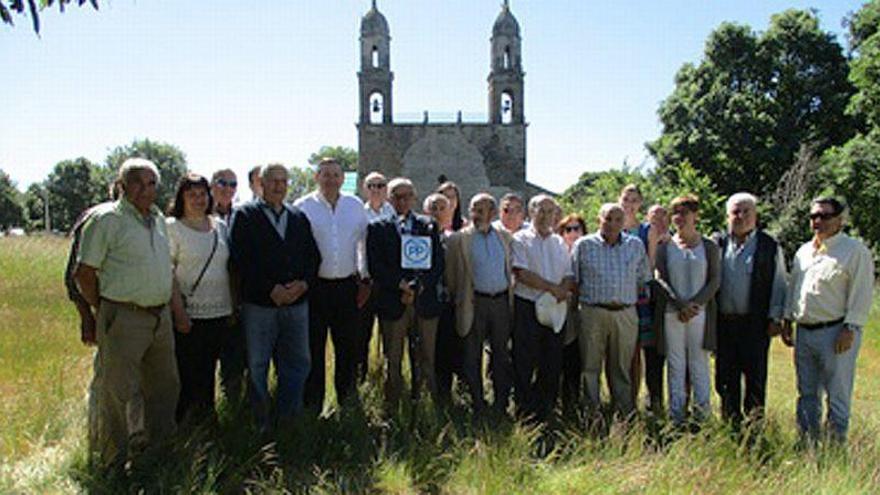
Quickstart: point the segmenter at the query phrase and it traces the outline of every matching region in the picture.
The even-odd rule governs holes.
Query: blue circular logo
[[[404,245],[404,254],[412,264],[420,264],[426,261],[430,256],[431,252],[428,239],[409,238]]]

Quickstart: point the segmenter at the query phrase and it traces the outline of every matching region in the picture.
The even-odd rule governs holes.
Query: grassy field
[[[319,419],[301,418],[273,442],[261,442],[242,413],[223,409],[218,424],[187,430],[171,443],[144,455],[125,480],[103,478],[90,468],[85,457],[85,392],[91,370],[92,350],[79,343],[76,313],[66,299],[61,278],[68,241],[55,238],[0,238],[0,465],[0,493],[140,492],[169,493],[313,492],[318,493],[563,493],[878,493],[880,484],[880,309],[876,303],[859,358],[849,447],[799,450],[794,427],[795,382],[790,350],[774,342],[771,356],[767,431],[757,443],[740,442],[721,425],[713,422],[697,434],[675,437],[639,422],[629,430],[615,425],[606,435],[586,432],[577,418],[565,418],[556,428],[541,430],[503,421],[473,422],[460,407],[438,416],[426,403],[392,412],[382,411],[378,385],[380,375],[374,361],[370,382],[361,389],[363,400]]]

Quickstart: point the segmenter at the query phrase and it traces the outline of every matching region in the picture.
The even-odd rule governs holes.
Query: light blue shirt
[[[579,300],[586,304],[623,304],[634,305],[638,298],[638,288],[652,279],[644,246],[639,238],[622,232],[617,242],[612,245],[607,244],[599,231],[580,238],[574,246],[572,256],[572,269],[579,287]]]
[[[730,236],[723,254],[721,287],[719,293],[719,309],[722,314],[745,315],[750,312],[750,293],[755,254],[757,247],[757,230],[753,230],[747,237],[743,244],[737,245],[734,238]],[[773,281],[768,318],[776,320],[782,318],[787,287],[784,255],[781,246],[777,248],[776,261],[776,269]]]
[[[475,291],[487,294],[495,294],[507,290],[509,286],[509,281],[506,269],[504,250],[502,242],[494,228],[490,228],[486,234],[476,229],[472,238],[471,255],[473,274],[473,286]]]
[[[288,217],[287,210],[282,204],[281,212],[279,213],[268,203],[263,199],[261,197],[258,201],[261,209],[282,240],[284,240],[286,236],[286,232]]]

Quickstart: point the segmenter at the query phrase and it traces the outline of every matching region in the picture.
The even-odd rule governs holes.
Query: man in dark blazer
[[[444,268],[444,253],[440,242],[438,225],[429,218],[411,212],[416,196],[415,189],[410,179],[396,178],[388,183],[389,200],[397,215],[368,225],[367,252],[369,271],[373,280],[384,351],[388,365],[385,392],[386,400],[393,405],[399,400],[402,387],[401,362],[405,337],[417,340],[416,346],[411,345],[411,367],[415,370],[413,387],[416,391],[421,383],[434,395],[436,391],[434,376],[434,357],[438,316],[441,310],[437,290]]]
[[[288,175],[284,165],[272,164],[262,170],[263,196],[239,207],[232,216],[231,237],[231,253],[241,279],[242,325],[245,334],[251,398],[259,428],[265,433],[272,427],[269,419],[270,401],[267,380],[269,362],[274,356],[278,377],[276,415],[278,420],[288,420],[302,408],[304,384],[310,369],[310,357],[308,337],[308,295],[316,280],[321,258],[307,218],[299,209],[284,202],[287,193]]]

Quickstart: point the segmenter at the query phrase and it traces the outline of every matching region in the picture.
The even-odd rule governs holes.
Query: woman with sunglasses
[[[578,343],[579,315],[577,304],[569,304],[565,326],[563,354],[562,377],[562,390],[561,397],[564,410],[573,412],[577,410],[580,399],[580,390],[582,365]],[[564,217],[557,225],[556,232],[562,237],[570,255],[576,241],[586,234],[586,225],[584,219],[575,212]],[[573,297],[571,301],[577,301]]]
[[[686,374],[690,381],[694,396],[694,415],[697,420],[703,420],[711,416],[710,395],[709,352],[715,348],[715,306],[714,297],[720,285],[720,250],[715,242],[696,231],[700,200],[692,194],[674,198],[671,204],[672,220],[676,232],[670,241],[658,247],[656,258],[657,285],[658,289],[656,326],[659,345],[665,346],[669,395],[669,412],[674,424],[681,426],[687,418],[688,392],[686,386]]]
[[[185,419],[214,415],[215,370],[219,357],[222,343],[233,330],[230,317],[233,311],[229,274],[227,268],[229,254],[226,223],[212,214],[213,202],[210,185],[205,177],[190,173],[180,179],[167,221],[167,225],[174,276],[172,307],[175,329],[175,349],[181,385],[176,415],[179,422]]]

